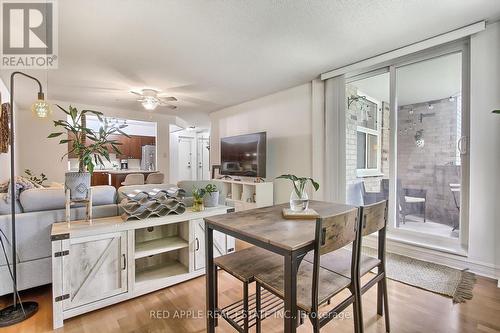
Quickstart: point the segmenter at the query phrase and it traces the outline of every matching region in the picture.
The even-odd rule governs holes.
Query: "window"
[[[379,119],[381,111],[381,103],[363,94],[358,91],[357,108],[356,116],[357,120],[357,177],[380,175],[380,158],[381,154],[380,135],[380,123]]]

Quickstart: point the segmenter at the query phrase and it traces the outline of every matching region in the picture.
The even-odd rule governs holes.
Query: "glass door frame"
[[[346,83],[377,75],[388,71],[390,75],[390,106],[389,173],[389,207],[388,238],[405,243],[465,256],[467,256],[469,227],[469,197],[470,163],[469,141],[470,133],[470,38],[464,39],[442,45],[410,55],[395,59],[371,68],[346,75]],[[462,53],[462,103],[461,138],[463,150],[461,152],[461,183],[459,235],[457,239],[395,228],[398,215],[396,204],[397,192],[397,143],[398,125],[397,81],[396,70],[402,67],[456,53]]]

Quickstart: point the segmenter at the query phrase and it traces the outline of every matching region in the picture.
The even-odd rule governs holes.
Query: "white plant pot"
[[[88,172],[69,172],[65,174],[65,189],[70,189],[70,198],[73,200],[78,200],[87,199],[88,191],[91,185],[91,174]]]
[[[215,207],[218,205],[219,199],[219,192],[217,191],[218,192],[207,193],[205,194],[204,199],[204,206],[207,207]]]

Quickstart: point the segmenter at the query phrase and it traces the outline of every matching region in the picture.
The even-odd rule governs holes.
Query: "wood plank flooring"
[[[202,277],[159,291],[64,321],[66,325],[55,332],[77,332],[92,333],[115,332],[176,332],[205,332],[205,319],[203,315],[205,307],[205,278]],[[431,332],[436,333],[469,332],[492,333],[500,333],[500,290],[496,285],[496,281],[484,278],[479,278],[474,290],[474,299],[462,304],[453,304],[451,299],[413,287],[389,280],[388,284],[390,304],[391,331],[401,333]],[[21,293],[24,300],[37,300],[40,305],[40,310],[35,316],[22,323],[6,328],[0,328],[1,333],[25,333],[52,332],[51,286],[44,286]],[[365,332],[372,333],[385,332],[383,318],[376,316],[376,288],[372,288],[363,297]],[[225,305],[237,300],[241,297],[241,284],[226,273],[220,272],[219,284],[220,292],[220,304]],[[322,332],[354,332],[350,306],[342,313],[343,319],[336,319],[323,328]],[[277,317],[263,321],[263,333],[283,332],[282,320]],[[216,332],[236,332],[222,318]],[[297,332],[311,332],[311,326],[307,318],[305,324],[299,328]],[[0,308],[10,302],[10,297],[0,297]]]

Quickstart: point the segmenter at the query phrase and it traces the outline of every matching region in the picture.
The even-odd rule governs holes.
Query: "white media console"
[[[53,329],[63,327],[63,320],[185,281],[204,274],[205,270],[205,239],[203,218],[233,211],[233,207],[220,206],[212,208],[208,208],[201,212],[193,212],[190,208],[183,214],[123,222],[120,216],[96,219],[91,222],[75,221],[70,224],[63,222],[53,224],[51,233],[52,247],[53,311]],[[234,239],[219,233],[214,233],[214,255],[218,256],[234,251]],[[245,191],[245,184],[241,183],[232,190],[234,194],[240,190]]]

